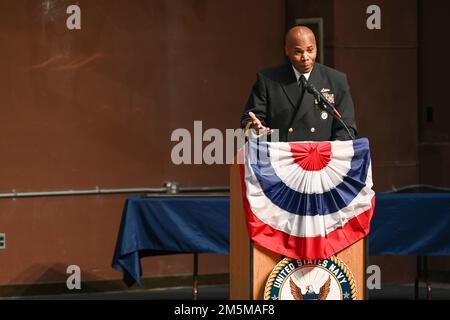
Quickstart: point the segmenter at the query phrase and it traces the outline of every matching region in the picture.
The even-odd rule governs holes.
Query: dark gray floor
[[[413,284],[404,284],[400,285],[386,284],[381,286],[381,290],[369,290],[369,300],[414,300],[415,290]],[[431,294],[431,300],[450,300],[450,286],[447,284],[433,284]],[[419,300],[427,300],[427,291],[423,283],[419,288]]]
[[[135,290],[111,292],[93,293],[81,293],[54,295],[31,296],[23,297],[17,297],[3,298],[7,300],[15,299],[13,300],[21,299],[44,300],[54,299],[59,300],[191,300],[193,296],[192,289],[191,287],[178,287],[174,288],[167,288],[147,290]],[[220,286],[204,286],[199,288],[198,299],[201,300],[228,300],[229,291],[227,285]]]
[[[8,300],[12,299],[16,300],[20,299],[39,300],[192,300],[192,288],[188,287],[180,287],[178,288],[170,288],[147,290],[135,290],[114,292],[54,295],[40,296],[17,297],[5,298]],[[369,300],[414,300],[414,287],[412,284],[400,285],[386,284],[381,286],[381,290],[369,290]],[[198,300],[228,300],[229,290],[227,285],[219,286],[199,286]],[[450,286],[447,284],[437,284],[432,286],[432,300],[450,300]],[[419,290],[420,294],[419,299],[426,299],[426,288],[422,285]]]

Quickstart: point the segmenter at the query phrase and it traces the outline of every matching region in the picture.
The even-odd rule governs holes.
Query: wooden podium
[[[230,300],[262,300],[265,283],[272,270],[282,258],[280,255],[252,243],[249,239],[243,207],[239,165],[235,163],[231,166],[230,173]],[[349,268],[352,272],[357,286],[357,299],[362,300],[366,298],[365,286],[366,254],[366,240],[363,239],[337,254],[337,257],[343,261]]]

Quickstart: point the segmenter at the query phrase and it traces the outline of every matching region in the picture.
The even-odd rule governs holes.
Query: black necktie
[[[301,104],[304,94],[307,85],[307,81],[304,75],[301,75],[299,79],[299,83],[300,95],[299,105]]]

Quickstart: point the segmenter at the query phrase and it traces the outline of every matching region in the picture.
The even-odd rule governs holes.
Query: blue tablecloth
[[[450,256],[450,193],[377,193],[376,198],[376,206],[374,216],[371,223],[371,228],[369,236],[369,254],[373,256],[390,255]]]
[[[141,269],[140,258],[146,256],[185,253],[213,253],[225,255],[229,255],[229,197],[188,196],[158,197],[147,197],[132,196],[127,199],[123,212],[119,233],[114,254],[112,267],[123,272],[125,281],[129,286],[135,282],[141,283]]]
[[[123,272],[125,282],[130,285],[136,281],[140,283],[141,269],[140,258],[144,256],[183,253],[198,253],[205,252],[229,255],[229,197],[183,197],[179,196],[156,198],[134,197],[128,198],[125,205],[113,260],[113,268]],[[450,193],[377,193],[375,210],[369,237],[369,254],[373,256],[384,255],[416,255],[431,256],[435,255],[450,256]]]

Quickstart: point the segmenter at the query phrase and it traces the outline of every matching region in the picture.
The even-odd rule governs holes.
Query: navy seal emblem
[[[264,293],[264,300],[356,300],[357,290],[353,275],[344,262],[343,262],[334,255],[328,259],[320,260],[298,260],[290,258],[285,258],[278,263],[269,276],[266,282]]]

